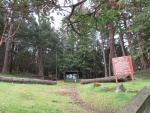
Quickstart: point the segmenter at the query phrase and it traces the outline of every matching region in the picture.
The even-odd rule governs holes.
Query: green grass
[[[136,95],[136,93],[129,93],[127,92],[117,93],[112,90],[108,91],[103,90],[99,87],[94,87],[93,83],[84,85],[82,85],[79,83],[64,83],[60,80],[57,85],[51,85],[29,84],[24,84],[14,83],[0,82],[0,113],[72,113],[75,109],[77,113],[86,113],[85,109],[78,105],[73,103],[69,103],[72,101],[69,96],[68,96],[61,94],[55,92],[60,91],[71,85],[75,85],[77,88],[79,92],[79,96],[81,100],[89,104],[95,108],[103,110],[108,111],[116,112],[119,108],[125,105],[132,97]],[[135,80],[134,83],[130,82],[124,82],[123,84],[126,89],[138,90],[138,91],[145,87],[146,86],[150,86],[150,74],[149,76],[150,69],[148,70],[140,71],[135,73],[134,78],[135,76]],[[117,83],[100,83],[101,85],[109,87],[115,87]]]
[[[111,90],[111,91],[102,90],[100,87],[94,87],[93,84],[87,84],[89,85],[85,85],[78,87],[81,92],[82,90],[82,94],[80,94],[80,97],[86,101],[87,103],[91,103],[95,108],[101,108],[103,110],[114,111],[114,112],[120,108],[122,106],[135,95],[137,94],[135,93],[129,93],[125,92],[121,93],[117,93]],[[101,85],[110,86],[114,86],[117,84],[112,83],[106,84],[108,83],[104,83]]]
[[[67,103],[71,101],[69,97],[55,94],[54,91],[59,90],[60,90],[65,86],[61,85],[54,85],[56,86],[33,84],[22,84],[10,83],[0,82],[1,89],[0,92],[0,113],[40,113],[70,113],[68,112],[72,110],[69,108],[74,108],[75,106],[78,112],[83,111],[81,108],[75,105]],[[53,101],[57,101],[58,102],[53,102]]]
[[[79,85],[78,87],[81,92],[82,90],[82,93],[80,95],[81,98],[88,103],[92,103],[95,108],[101,108],[101,109],[115,112],[121,107],[125,105],[132,97],[136,95],[136,93],[131,93],[127,92],[117,93],[113,91],[115,90],[111,90],[109,91],[103,90],[99,87],[94,87],[93,83],[85,85]],[[123,84],[126,90],[136,90],[138,91],[142,89],[146,86],[149,86],[150,88],[150,77],[149,72],[150,74],[150,68],[149,70],[139,71],[134,74],[134,76],[135,80],[133,84],[130,80],[130,82],[123,82]],[[117,84],[115,83],[101,83],[102,86],[112,87],[116,87]],[[120,82],[119,84],[121,84]]]

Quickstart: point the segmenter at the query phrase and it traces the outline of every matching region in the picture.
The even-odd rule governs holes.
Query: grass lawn
[[[78,85],[79,91],[83,92],[81,93],[80,94],[81,98],[82,98],[89,103],[93,104],[94,107],[99,108],[106,110],[110,109],[108,110],[114,112],[115,112],[121,107],[125,105],[132,97],[136,95],[136,93],[123,92],[119,93],[114,92],[114,90],[110,90],[110,91],[103,90],[99,87],[94,87],[94,85],[92,84],[88,84],[86,85]],[[122,82],[126,90],[131,90],[138,91],[142,89],[146,86],[150,87],[150,69],[147,70],[141,71],[137,71],[134,75],[135,80],[133,84],[130,80],[130,82]],[[102,86],[110,87],[111,88],[116,86],[116,83],[101,83]],[[119,84],[121,84],[120,82]]]
[[[24,84],[12,83],[0,82],[1,89],[0,92],[0,113],[70,113],[72,109],[72,108],[76,107],[76,110],[80,112],[85,112],[81,108],[74,104],[70,104],[71,100],[68,96],[62,95],[57,94],[56,92],[60,90],[64,89],[64,87],[68,86],[68,84],[58,85],[49,85],[31,84]]]
[[[110,111],[115,112],[121,107],[125,105],[132,97],[136,95],[136,93],[123,92],[119,93],[114,92],[114,90],[110,90],[110,91],[103,90],[99,87],[94,87],[94,85],[92,84],[89,84],[85,85],[80,85],[78,86],[79,90],[80,91],[83,93],[80,93],[80,97],[86,101],[86,102],[90,103],[96,108],[101,108],[101,109]],[[142,80],[136,79],[138,80],[135,80],[134,84],[131,82],[127,82],[123,83],[124,87],[129,90],[134,90],[138,91],[145,87],[145,86],[149,86],[150,88],[150,80]],[[114,83],[101,83],[103,87],[104,86],[110,87],[114,87],[117,85]]]
[[[58,85],[51,85],[29,84],[24,84],[14,83],[0,82],[0,113],[73,113],[71,112],[78,113],[88,113],[87,111],[77,104],[76,103],[72,103],[70,96],[68,96],[69,89],[67,88],[73,85],[77,88],[78,94],[80,99],[86,103],[90,104],[93,108],[111,112],[116,112],[120,107],[125,105],[132,97],[136,95],[136,93],[129,93],[127,92],[117,93],[112,90],[109,91],[103,90],[99,87],[94,87],[93,83],[84,85],[82,85],[79,83],[63,83],[62,81],[58,81]],[[123,84],[126,89],[133,90],[140,90],[146,86],[150,86],[150,69],[141,72],[141,71],[135,73],[135,81],[134,83],[130,82],[124,82]],[[101,83],[101,85],[109,87],[115,87],[117,83]]]

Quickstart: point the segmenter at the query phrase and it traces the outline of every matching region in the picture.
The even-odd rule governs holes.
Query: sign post
[[[133,72],[134,74],[133,69],[132,63],[131,56],[122,56],[124,57],[120,57],[112,58],[113,70],[116,80],[116,83],[118,83],[118,79],[117,76],[122,75],[131,74],[132,81],[134,84],[134,81]]]

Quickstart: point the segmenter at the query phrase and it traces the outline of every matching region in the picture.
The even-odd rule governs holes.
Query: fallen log
[[[116,80],[115,76],[111,76],[109,77],[98,78],[90,79],[82,79],[80,82],[81,84],[85,84],[97,82],[116,82]],[[118,82],[125,82],[131,80],[132,80],[130,75],[124,75],[116,77],[118,78]]]
[[[56,83],[56,81],[47,80],[35,79],[27,78],[23,78],[9,77],[2,77],[1,75],[0,80],[0,81],[11,82],[24,83],[33,83],[42,84],[55,85]]]

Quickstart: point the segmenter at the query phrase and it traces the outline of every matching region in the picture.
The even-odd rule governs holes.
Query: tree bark
[[[149,64],[147,58],[143,52],[140,57],[141,65],[142,63],[141,67],[142,69],[146,69],[149,68]],[[140,44],[142,40],[141,36],[138,36],[137,40],[138,40],[139,47],[139,51],[142,52],[143,50],[143,49]]]
[[[109,36],[109,43],[110,57],[110,64],[109,73],[110,71],[109,76],[111,76],[111,72],[113,71],[112,68],[112,58],[116,57],[115,56],[114,45],[114,32],[112,23],[110,23],[108,24]]]
[[[40,47],[38,47],[38,57],[37,62],[38,66],[37,64],[38,72],[38,76],[44,76],[43,73],[43,68],[42,55],[43,57],[42,52],[42,48]]]
[[[81,84],[85,84],[97,82],[116,82],[116,80],[115,76],[111,76],[109,77],[100,78],[90,79],[84,79],[80,81]],[[120,82],[124,82],[132,80],[130,75],[121,75],[123,76],[118,76],[118,81]]]
[[[24,71],[24,64],[23,66],[24,62],[24,57],[20,59],[19,66],[19,71],[23,73]]]
[[[55,85],[56,83],[56,81],[46,80],[35,79],[27,78],[22,78],[8,77],[0,77],[0,81],[12,82],[23,83],[31,83],[44,84]]]
[[[97,62],[97,52],[96,47],[97,49],[97,43],[95,37],[94,39],[93,42],[94,40],[93,45],[93,51],[94,49],[93,54],[93,58],[94,70],[93,69],[94,73],[93,78],[97,78],[97,66],[96,68]]]
[[[10,43],[11,39],[8,39],[6,43],[6,47],[5,52],[4,62],[2,72],[4,74],[8,74],[9,72],[9,66],[8,68],[9,64],[9,54],[10,50],[9,52],[10,48]],[[13,24],[11,24],[10,27],[8,35],[9,37],[12,33],[12,30]]]
[[[58,61],[57,63],[58,55],[58,49],[56,45],[56,57],[55,55],[56,59],[56,68],[55,66],[56,70],[56,77],[55,75],[56,81],[58,79],[57,75],[58,77]]]
[[[120,43],[122,51],[123,56],[125,56],[125,50],[123,38],[123,33],[120,33],[119,35]]]
[[[15,58],[15,45],[14,41],[12,41],[11,49],[11,53],[10,58],[11,56],[10,60],[10,64],[9,73],[12,73],[13,69],[15,69],[15,63],[14,58],[15,60],[14,56]],[[12,36],[12,40],[14,40],[13,38]]]
[[[101,40],[102,42],[101,43],[102,51],[104,63],[105,71],[105,77],[108,77],[107,66],[106,58],[105,54],[104,45],[104,39],[102,35]]]
[[[124,22],[124,24],[126,32],[125,32],[129,46],[129,48],[130,54],[132,52],[132,48],[133,46],[131,42],[131,38],[127,28],[127,24],[125,19]],[[135,71],[138,70],[136,60],[134,60],[132,59],[133,70]]]
[[[114,32],[112,23],[109,23],[108,27],[109,31],[109,45],[110,53],[110,57],[111,59],[115,57],[114,44]]]
[[[109,76],[111,76],[111,69],[112,71],[111,66],[111,62],[110,53],[109,55]]]

